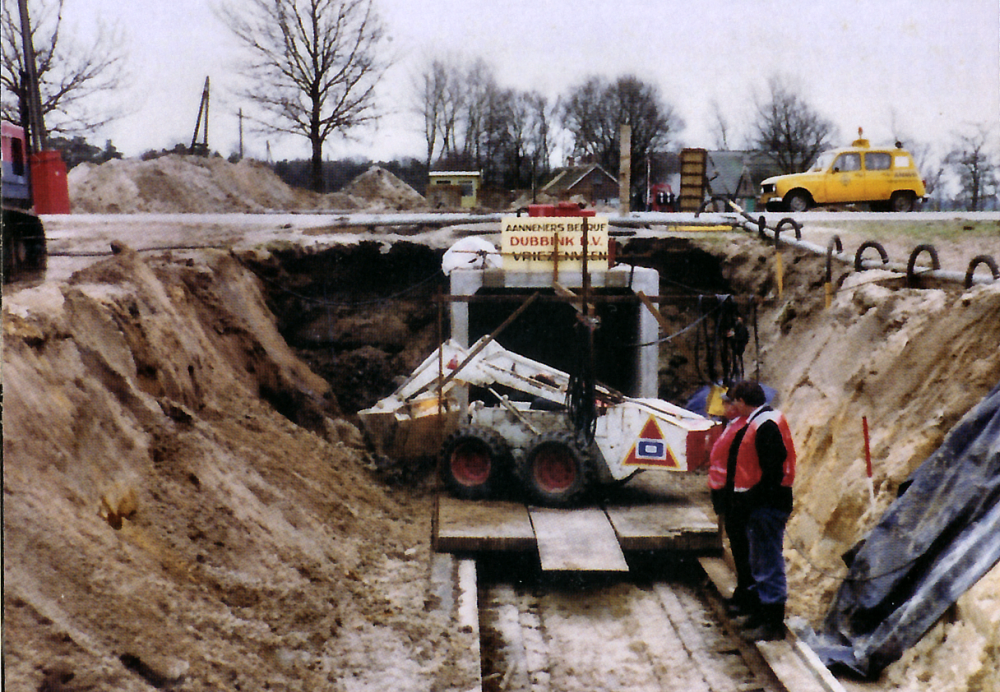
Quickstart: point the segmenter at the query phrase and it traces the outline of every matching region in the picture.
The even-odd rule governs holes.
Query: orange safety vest
[[[717,490],[721,489],[725,486],[729,453],[731,444],[737,433],[745,426],[747,421],[746,417],[738,417],[729,422],[713,446],[710,453],[710,464],[708,476],[708,484],[710,489]]]
[[[795,475],[796,453],[787,421],[781,411],[773,410],[752,414],[738,452],[734,483],[735,491],[747,491],[761,481],[762,473],[755,443],[756,435],[760,425],[766,421],[772,421],[777,424],[786,450],[781,486],[791,488]]]

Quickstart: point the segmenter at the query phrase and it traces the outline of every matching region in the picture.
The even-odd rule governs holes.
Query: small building
[[[477,171],[433,171],[428,173],[429,181],[426,196],[428,204],[433,208],[442,207],[450,207],[473,208],[479,205],[479,192],[481,184],[481,174]]]
[[[595,162],[590,164],[571,166],[556,169],[552,178],[540,190],[553,198],[565,200],[578,195],[584,197],[591,206],[602,205],[614,205],[619,195],[619,184],[617,179]]]

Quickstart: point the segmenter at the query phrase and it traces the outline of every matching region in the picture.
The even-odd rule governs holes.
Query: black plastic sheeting
[[[962,419],[940,446],[901,486],[901,494],[867,538],[845,556],[850,568],[818,633],[810,633],[805,639],[829,668],[845,667],[866,678],[874,678],[919,640],[949,607],[1000,560],[1000,384]]]

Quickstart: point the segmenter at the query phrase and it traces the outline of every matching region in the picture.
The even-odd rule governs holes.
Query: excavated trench
[[[440,250],[405,242],[370,242],[313,253],[267,233],[266,250],[253,243],[217,249],[134,252],[122,247],[70,277],[4,292],[4,512],[5,676],[18,688],[85,689],[147,689],[134,670],[199,688],[249,688],[466,689],[479,668],[478,631],[455,626],[455,611],[428,585],[429,545],[433,502],[426,465],[402,480],[425,481],[394,488],[372,477],[361,439],[342,420],[386,394],[451,330],[434,296],[445,289]],[[706,356],[719,294],[735,293],[746,317],[751,295],[759,309],[761,377],[778,392],[801,450],[795,509],[788,527],[789,611],[814,625],[821,622],[845,573],[841,557],[876,524],[915,469],[940,445],[946,433],[996,385],[1000,366],[996,317],[1000,308],[1000,286],[908,287],[900,274],[838,267],[832,304],[824,308],[824,258],[787,250],[783,299],[774,284],[774,246],[740,234],[623,242],[627,262],[660,270],[661,335],[681,334],[660,344],[659,395],[679,403],[710,378]],[[850,689],[996,689],[996,569],[992,570],[871,686]],[[696,577],[652,570],[646,580],[553,581],[527,569],[501,564],[495,581],[484,568],[483,597],[495,586],[527,607],[522,635],[564,632],[564,622],[586,624],[591,615],[545,618],[548,604],[590,604],[580,596],[608,592],[607,631],[592,628],[589,643],[549,660],[589,662],[604,644],[633,659],[647,659],[643,640],[616,636],[617,595],[627,586],[641,599],[672,602],[657,580],[688,591]],[[172,223],[67,219],[53,247],[104,247],[121,234],[137,247]],[[483,608],[483,644],[491,682],[516,673],[501,648],[492,648],[489,609]],[[965,267],[970,256],[995,251],[995,233],[953,243],[948,269]],[[873,483],[866,485],[862,421],[870,422]],[[501,320],[510,307],[484,303],[483,330]],[[623,303],[602,329],[639,310]],[[755,374],[758,356],[752,340],[746,355],[747,374]],[[191,228],[156,237],[181,245]],[[679,628],[696,633],[698,617],[680,618]],[[567,340],[553,332],[535,318],[541,338]],[[307,235],[310,242],[341,242],[325,233]],[[700,688],[671,682],[639,689]],[[288,342],[313,370],[287,352]],[[601,689],[580,683],[563,689]]]
[[[312,253],[300,249],[276,251],[264,262],[249,265],[263,280],[269,306],[277,317],[279,330],[299,356],[331,384],[340,412],[349,418],[391,392],[450,332],[447,308],[437,297],[449,293],[449,279],[440,271],[443,251],[408,242],[397,242],[387,250],[377,242],[365,242]],[[660,344],[658,396],[681,404],[702,385],[720,375],[708,361],[717,359],[718,300],[732,291],[722,272],[722,260],[683,237],[627,241],[621,244],[620,262],[659,270],[662,317],[676,334],[709,312],[708,317],[682,337]],[[567,303],[537,302],[497,338],[504,347],[567,371],[572,368],[573,310]],[[599,380],[628,394],[632,386],[636,322],[642,306],[637,299],[601,303],[597,309],[601,324],[595,335]],[[483,289],[479,295],[490,297],[470,308],[470,339],[495,331],[526,298],[525,292]],[[749,318],[751,311],[749,297],[737,295],[733,300]]]
[[[694,690],[781,690],[757,652],[729,627],[697,561],[659,551],[629,555],[630,571],[627,575],[543,573],[534,554],[505,554],[477,559],[480,648],[483,690],[575,689],[599,682],[607,688],[667,688],[684,678]],[[386,250],[376,243],[342,246],[312,254],[297,249],[274,253],[266,263],[250,267],[265,281],[266,298],[283,336],[310,368],[331,383],[341,414],[357,423],[355,414],[390,393],[450,331],[447,305],[437,297],[448,294],[449,282],[440,270],[443,251],[404,241]],[[716,375],[718,354],[710,348],[721,325],[718,304],[733,291],[722,272],[722,260],[683,237],[627,241],[620,246],[621,262],[659,271],[662,324],[681,337],[661,343],[658,377],[659,397],[681,403]],[[539,302],[496,337],[504,347],[570,371],[575,312],[567,303]],[[595,337],[599,380],[623,392],[630,390],[639,311],[647,309],[626,289],[609,293],[619,299],[597,304],[600,326]],[[484,300],[470,307],[470,339],[495,331],[526,298],[523,290],[483,289]],[[382,468],[384,480],[409,482],[431,473],[431,464],[412,465],[405,470]],[[732,303],[751,319],[751,296],[734,296]]]

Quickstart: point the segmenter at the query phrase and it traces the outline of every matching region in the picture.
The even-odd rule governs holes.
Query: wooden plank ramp
[[[701,504],[670,501],[630,505],[622,504],[608,507],[558,508],[528,507],[518,502],[460,500],[444,494],[439,496],[433,524],[434,548],[440,552],[537,551],[543,570],[616,572],[628,570],[623,551],[654,550],[694,551],[702,553],[719,550],[721,543],[716,524]]]
[[[544,571],[598,571],[603,572],[628,571],[628,566],[614,530],[605,512],[599,508],[561,509],[530,507],[529,512],[536,537],[541,566]]]
[[[610,506],[605,509],[623,550],[669,550],[702,551],[722,548],[717,523],[709,517],[705,509],[697,505],[663,503],[632,506]]]
[[[527,509],[524,504],[504,501],[479,501],[461,500],[442,494],[438,499],[438,510],[435,543],[436,550],[443,552],[459,552],[489,550],[498,551],[513,550],[526,551],[535,550],[536,541]]]

